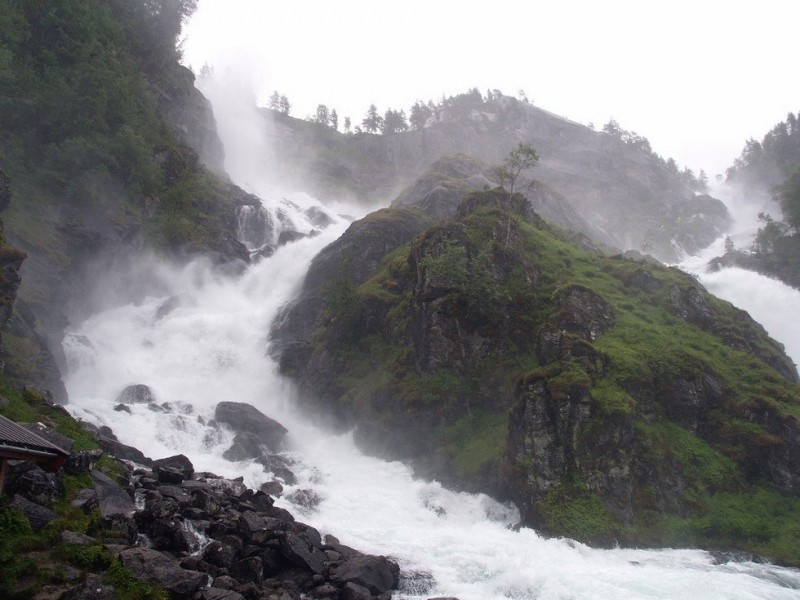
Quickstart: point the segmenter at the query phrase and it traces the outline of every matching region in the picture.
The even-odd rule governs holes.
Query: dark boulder
[[[155,550],[144,548],[131,548],[121,552],[119,557],[124,567],[130,571],[137,579],[145,582],[162,586],[171,594],[181,597],[189,597],[207,582],[207,575],[199,572],[186,570],[180,567],[177,561],[166,554]]]
[[[252,433],[244,432],[242,433],[237,433],[231,446],[222,455],[224,459],[232,461],[240,461],[250,459],[255,459],[263,456],[264,452],[262,448],[263,443],[260,437]]]
[[[29,500],[41,505],[49,504],[63,495],[63,487],[55,474],[47,473],[35,463],[30,461],[24,461],[10,467],[4,492],[10,496],[19,494]]]
[[[26,516],[31,526],[34,531],[39,531],[51,522],[57,518],[56,513],[19,495],[15,495],[9,506],[23,512]]]
[[[287,432],[286,428],[276,421],[268,417],[250,404],[235,402],[221,402],[216,406],[215,417],[218,422],[225,424],[238,433],[249,433],[255,435],[262,444],[273,450],[277,450]]]
[[[282,536],[280,540],[280,545],[282,553],[291,563],[309,570],[314,573],[320,574],[324,571],[326,558],[325,554],[309,540],[309,536],[304,533],[296,533],[289,531]]]
[[[194,468],[190,460],[185,456],[181,454],[157,460],[153,462],[153,469],[160,482],[168,484],[179,484],[185,479],[191,479],[194,474]]]
[[[99,510],[104,522],[108,525],[115,528],[124,528],[129,530],[132,523],[132,518],[135,512],[135,505],[125,490],[103,473],[96,470],[92,472],[92,477]]]
[[[397,587],[399,582],[399,565],[383,556],[376,556],[362,555],[350,559],[337,568],[334,580],[341,584],[353,583],[367,588],[372,594],[377,595],[381,594]]]

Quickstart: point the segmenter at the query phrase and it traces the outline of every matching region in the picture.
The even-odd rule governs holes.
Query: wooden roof
[[[33,460],[41,463],[44,468],[54,471],[61,467],[70,453],[14,422],[0,415],[0,459],[27,460]]]

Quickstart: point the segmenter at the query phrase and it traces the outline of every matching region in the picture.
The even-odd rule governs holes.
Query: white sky
[[[184,61],[196,71],[206,62],[218,72],[233,65],[248,71],[262,105],[273,89],[289,97],[293,116],[307,117],[321,102],[358,125],[372,102],[382,112],[389,108],[408,110],[416,100],[437,100],[477,87],[484,93],[489,87],[513,96],[522,88],[536,105],[579,122],[601,126],[612,117],[623,127],[647,137],[656,152],[696,171],[704,168],[711,178],[729,167],[750,136],[759,139],[775,124],[800,108],[800,2],[796,0],[481,0],[407,0],[389,3],[378,0],[200,0],[197,12],[185,30]]]

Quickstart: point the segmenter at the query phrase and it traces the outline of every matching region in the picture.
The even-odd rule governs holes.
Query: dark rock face
[[[278,450],[287,431],[281,424],[268,417],[249,404],[234,402],[220,402],[215,409],[215,418],[219,422],[227,425],[237,432],[254,436],[260,443],[274,450]],[[239,438],[241,451],[245,456],[250,454],[245,446],[253,444],[253,438]],[[235,453],[239,454],[239,447],[235,450],[231,449]],[[238,446],[235,441],[234,446]]]

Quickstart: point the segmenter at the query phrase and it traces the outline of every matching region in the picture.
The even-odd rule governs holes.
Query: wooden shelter
[[[6,469],[7,460],[27,460],[36,461],[45,471],[54,472],[59,470],[69,457],[70,453],[14,422],[0,415],[0,492],[2,492]]]

